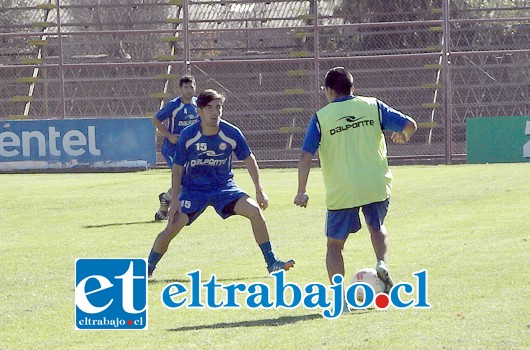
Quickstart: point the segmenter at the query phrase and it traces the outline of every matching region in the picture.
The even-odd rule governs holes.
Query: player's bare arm
[[[164,123],[159,120],[156,116],[152,116],[152,122],[153,124],[162,135],[168,139],[171,143],[176,144],[178,140],[178,135],[174,134],[171,133]]]
[[[251,155],[243,161],[248,171],[255,186],[256,194],[256,200],[261,209],[264,210],[268,207],[268,197],[264,191],[260,181],[259,171],[259,167],[253,154],[249,154]]]
[[[298,188],[297,193],[294,200],[294,204],[303,207],[307,207],[307,205],[309,198],[306,192],[306,188],[309,174],[311,167],[313,155],[310,153],[303,150],[299,160],[298,167]]]

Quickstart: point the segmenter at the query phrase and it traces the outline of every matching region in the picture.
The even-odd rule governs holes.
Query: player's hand
[[[178,141],[179,136],[175,134],[171,134],[168,138],[168,139],[172,144],[176,144]]]
[[[301,193],[297,194],[294,200],[294,204],[301,207],[307,207],[308,202],[309,198],[307,194],[305,193]]]
[[[256,200],[259,206],[262,210],[265,210],[268,206],[269,199],[265,192],[261,191],[257,191],[256,194]]]
[[[175,216],[176,216],[178,212],[182,212],[182,207],[180,201],[176,200],[172,200],[170,206],[168,214],[168,221],[170,224],[173,223],[176,218]]]
[[[392,132],[391,139],[393,143],[400,144],[405,144],[409,141],[408,140],[407,136],[403,133]]]

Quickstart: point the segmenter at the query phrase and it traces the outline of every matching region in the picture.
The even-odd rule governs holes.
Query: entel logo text
[[[54,156],[59,157],[62,155],[61,148],[67,155],[76,157],[83,155],[88,151],[91,154],[97,156],[101,155],[101,151],[96,144],[96,131],[95,126],[87,126],[87,136],[83,131],[75,129],[67,131],[63,135],[53,127],[48,127],[48,131],[47,135],[40,131],[22,131],[20,136],[11,131],[5,131],[0,133],[0,156],[9,158],[18,156],[22,152],[22,157],[30,157],[32,154],[32,140],[35,140],[37,145],[37,152],[39,157]]]

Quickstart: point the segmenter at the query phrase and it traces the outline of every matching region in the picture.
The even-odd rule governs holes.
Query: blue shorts
[[[176,144],[172,144],[167,138],[165,138],[163,144],[162,143],[161,153],[164,157],[169,168],[172,169],[174,162],[174,154],[176,150]]]
[[[371,203],[360,207],[338,210],[328,210],[326,218],[326,236],[332,238],[343,240],[347,238],[350,233],[354,233],[360,230],[361,226],[359,215],[359,209],[362,208],[366,223],[369,226],[378,229],[382,226],[388,210],[389,203],[389,199],[384,200],[386,201]]]
[[[179,197],[182,207],[182,212],[188,215],[189,221],[186,225],[190,225],[197,217],[201,215],[207,207],[211,205],[222,218],[225,219],[234,214],[234,207],[238,200],[249,196],[232,182],[225,186],[216,190],[207,192],[199,191],[187,190],[183,188]]]

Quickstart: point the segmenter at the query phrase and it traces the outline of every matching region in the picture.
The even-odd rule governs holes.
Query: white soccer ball
[[[384,284],[378,276],[376,270],[373,268],[365,268],[358,271],[354,276],[352,280],[351,284],[362,282],[370,285],[374,289],[375,295],[382,292]],[[364,288],[356,288],[356,298],[360,303],[364,302],[365,295],[364,294]]]

